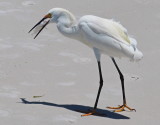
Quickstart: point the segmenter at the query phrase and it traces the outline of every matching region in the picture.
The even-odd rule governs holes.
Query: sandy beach
[[[159,76],[160,72],[159,68],[160,56],[160,1],[158,0],[98,0],[38,0],[0,0],[0,86],[0,125],[54,125],[104,125],[108,124],[115,125],[156,125],[160,124],[160,108],[160,91]],[[29,30],[46,14],[48,10],[55,7],[59,7],[67,9],[75,15],[77,19],[84,15],[94,15],[119,21],[138,42],[138,48],[144,53],[144,58],[138,63],[129,61],[129,59],[115,59],[124,75],[127,100],[129,106],[136,109],[136,112],[125,111],[119,113],[115,113],[105,107],[110,106],[116,106],[122,104],[122,97],[121,86],[118,74],[110,58],[104,54],[102,57],[102,69],[104,80],[104,84],[98,106],[98,111],[106,115],[98,116],[80,117],[84,112],[93,107],[98,89],[99,83],[97,64],[93,51],[91,49],[79,42],[65,37],[59,33],[55,24],[49,24],[36,39],[33,39],[34,35],[28,34]]]

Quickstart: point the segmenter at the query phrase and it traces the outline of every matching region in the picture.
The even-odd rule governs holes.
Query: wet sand
[[[6,0],[5,2],[0,1],[0,68],[0,123],[7,125],[49,125],[53,124],[60,125],[68,125],[72,124],[81,125],[90,124],[95,125],[99,124],[104,125],[108,124],[117,125],[159,125],[160,109],[158,108],[160,104],[159,98],[160,94],[159,60],[160,54],[160,7],[160,1],[156,0],[122,0],[119,2],[116,0],[80,0],[82,1],[70,0],[66,1],[62,0],[32,0],[28,1],[16,0],[12,1]],[[106,18],[115,19],[128,29],[129,34],[133,35],[138,40],[138,48],[143,52],[144,56],[143,60],[138,63],[133,63],[126,59],[116,59],[121,70],[124,74],[127,100],[129,106],[136,109],[136,113],[127,111],[119,113],[114,113],[110,110],[106,109],[107,106],[116,106],[122,104],[121,86],[118,74],[112,62],[108,56],[102,56],[102,70],[104,78],[104,84],[98,106],[98,111],[106,115],[98,116],[80,117],[84,112],[93,107],[98,89],[99,81],[97,65],[94,55],[91,49],[79,42],[65,37],[58,32],[55,24],[48,25],[46,29],[34,40],[32,35],[28,34],[29,29],[45,15],[48,10],[55,7],[61,7],[69,10],[75,15],[77,19],[84,15],[90,14]]]

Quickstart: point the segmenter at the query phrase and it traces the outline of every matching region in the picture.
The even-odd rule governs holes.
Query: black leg
[[[97,107],[98,102],[101,91],[103,84],[103,80],[101,68],[101,64],[99,60],[98,63],[98,67],[99,71],[100,83],[97,96],[96,101],[94,107],[95,110]]]
[[[106,108],[113,109],[117,109],[113,111],[116,112],[120,112],[125,110],[125,108],[129,109],[131,111],[135,111],[137,110],[130,108],[131,107],[127,106],[126,101],[125,92],[124,83],[124,79],[123,75],[120,70],[117,64],[116,63],[115,59],[112,57],[112,60],[119,74],[121,82],[122,87],[123,101],[123,105],[121,105],[117,107],[108,107]]]
[[[122,88],[123,100],[123,104],[126,104],[125,89],[124,86],[124,77],[119,68],[117,64],[116,63],[115,59],[112,57],[112,60],[119,74],[121,82]]]
[[[93,111],[92,109],[91,112],[87,112],[87,113],[80,116],[87,116],[95,114],[98,115],[103,115],[105,114],[100,114],[96,112],[97,107],[99,98],[103,84],[103,80],[102,76],[101,65],[100,61],[98,61],[98,66],[100,79],[100,83],[97,96],[94,107]]]

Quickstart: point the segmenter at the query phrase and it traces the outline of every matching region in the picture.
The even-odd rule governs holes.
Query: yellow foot
[[[94,109],[93,111],[86,113],[80,116],[83,116],[81,117],[85,116],[89,116],[95,114],[96,112]]]
[[[85,113],[86,114],[80,115],[83,117],[84,116],[97,115],[101,116],[105,114],[101,114],[97,112],[95,111],[97,110],[92,110]]]
[[[113,111],[116,112],[126,111],[125,110],[124,108],[126,108],[130,110],[131,111],[136,111],[136,110],[129,107],[125,104],[124,105],[120,105],[117,107],[108,107],[106,108],[113,109],[117,109]]]

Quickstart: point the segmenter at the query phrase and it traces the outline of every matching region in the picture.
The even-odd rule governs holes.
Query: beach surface
[[[115,125],[156,125],[160,124],[160,99],[160,78],[159,76],[160,72],[159,68],[160,56],[160,0],[123,0],[119,1],[115,0],[35,0],[0,0],[0,87],[0,125],[54,125],[104,125],[108,124]],[[84,15],[94,15],[119,21],[138,42],[138,48],[144,53],[144,58],[138,63],[129,61],[129,59],[120,59],[116,58],[117,63],[124,75],[127,101],[128,106],[136,109],[136,112],[127,111],[116,113],[106,108],[108,106],[116,106],[122,104],[122,97],[121,86],[118,74],[110,58],[106,55],[102,55],[102,70],[104,79],[104,83],[99,102],[97,111],[105,115],[102,116],[95,116],[81,117],[82,114],[94,106],[99,84],[99,80],[97,63],[92,50],[79,42],[65,37],[59,33],[55,24],[49,24],[35,40],[33,35],[27,33],[50,9],[55,7],[59,7],[67,9],[75,15],[77,19]]]

